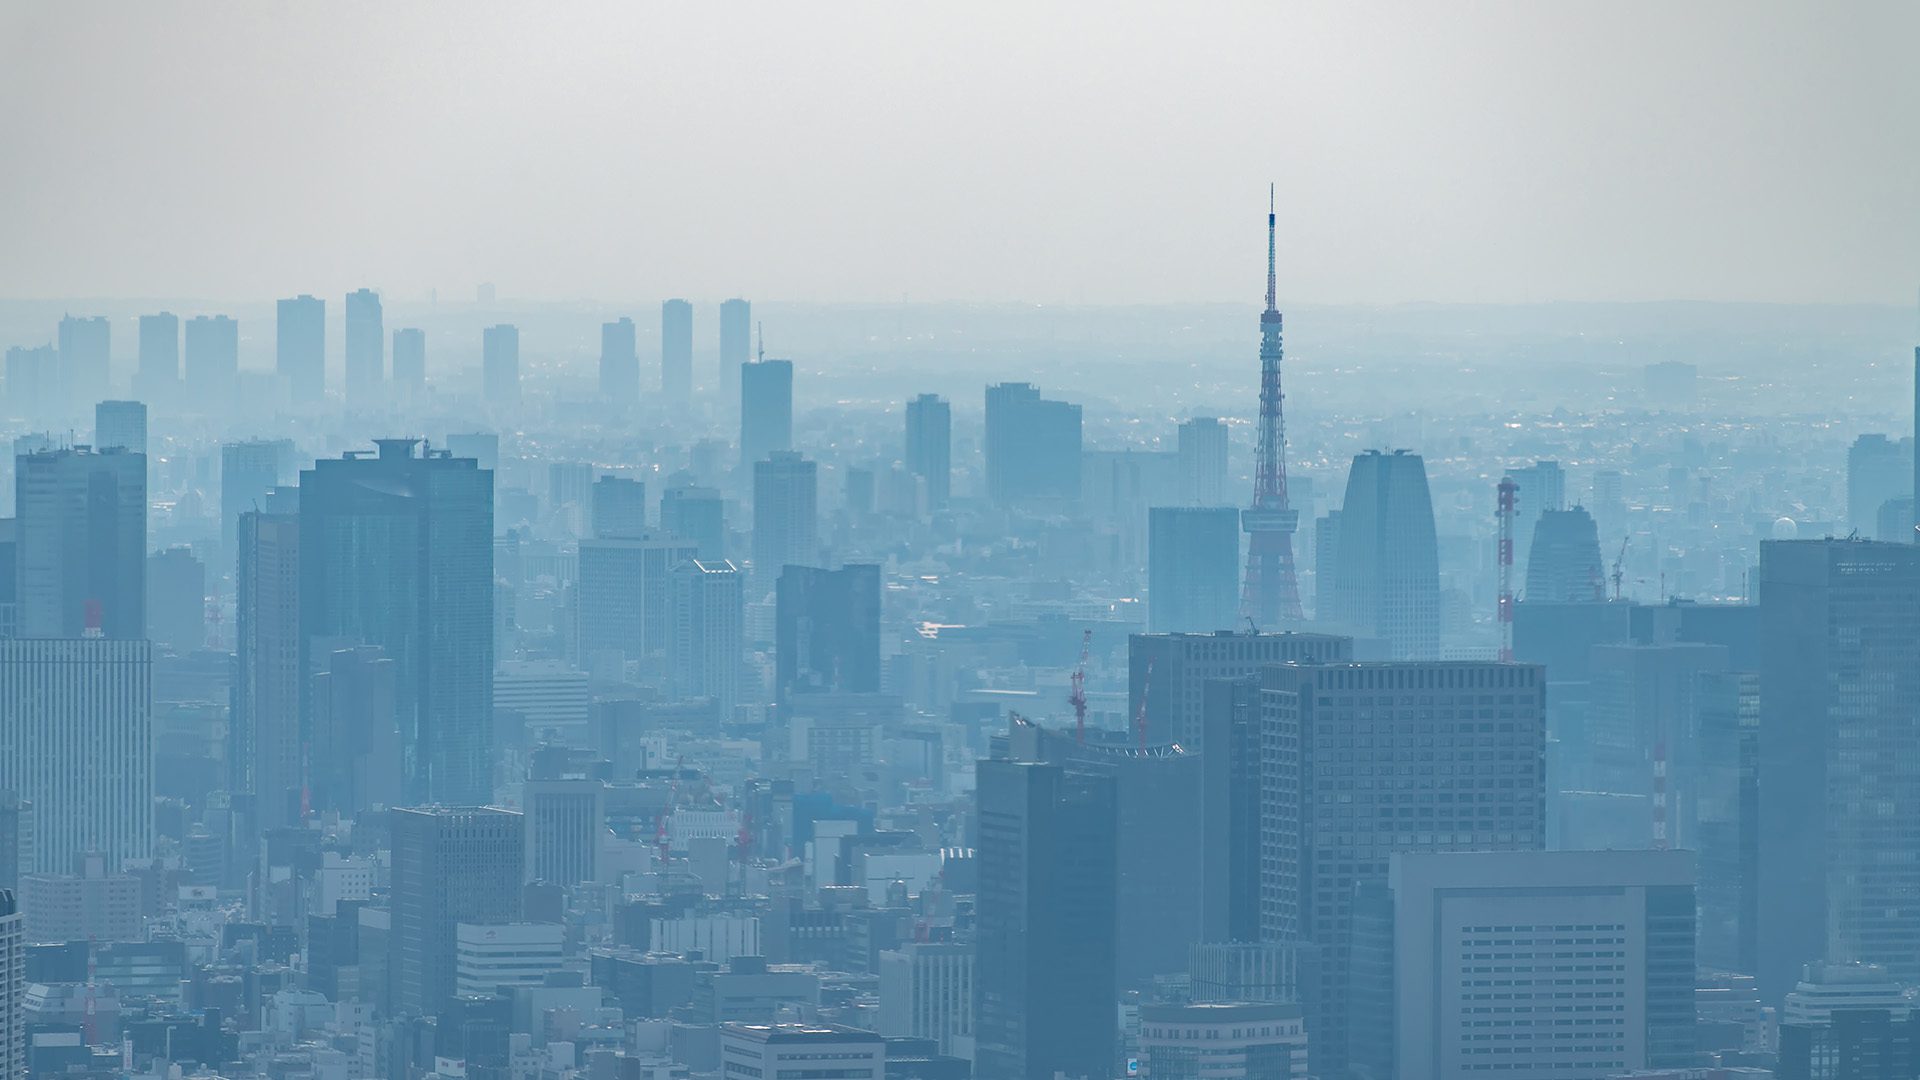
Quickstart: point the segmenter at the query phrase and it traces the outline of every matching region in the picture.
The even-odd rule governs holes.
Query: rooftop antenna
[[[756,338],[757,342],[756,355],[756,362],[764,362],[764,333],[763,322],[756,321]]]

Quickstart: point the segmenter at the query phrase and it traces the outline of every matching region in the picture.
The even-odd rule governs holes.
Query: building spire
[[[1266,312],[1271,313],[1276,311],[1275,231],[1275,185],[1270,182],[1270,204],[1268,220],[1269,241],[1268,250],[1268,266],[1266,300]]]

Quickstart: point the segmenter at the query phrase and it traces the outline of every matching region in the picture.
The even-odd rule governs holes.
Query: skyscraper
[[[392,816],[391,974],[396,1012],[403,1015],[435,1015],[455,993],[457,928],[460,923],[498,925],[520,920],[525,843],[522,814],[490,807],[427,807],[394,809]]]
[[[1226,425],[1216,418],[1191,418],[1178,426],[1177,450],[1182,488],[1188,505],[1209,506],[1225,505],[1227,501],[1226,489],[1228,465],[1228,433]]]
[[[249,797],[255,826],[264,832],[296,821],[297,799],[307,780],[302,771],[301,705],[304,681],[301,665],[299,602],[300,575],[298,515],[268,504],[264,495],[257,506],[248,506],[236,516],[235,661],[228,748],[229,791]]]
[[[5,361],[6,407],[10,416],[22,419],[52,415],[63,407],[58,352],[52,344],[36,347],[12,347],[7,350]]]
[[[526,832],[527,880],[571,887],[595,879],[602,836],[605,832],[605,787],[601,780],[577,778],[539,779],[529,778],[523,786],[524,822]]]
[[[1191,749],[1201,747],[1205,731],[1203,707],[1207,681],[1246,678],[1273,664],[1342,662],[1353,659],[1353,639],[1341,636],[1298,632],[1258,632],[1226,628],[1207,633],[1132,634],[1128,637],[1129,697],[1127,716],[1141,716],[1144,708],[1150,745],[1176,742]]]
[[[325,395],[325,301],[303,293],[297,297],[278,300],[276,315],[276,371],[287,384],[295,405],[309,405],[320,402]]]
[[[1537,460],[1532,465],[1507,470],[1505,477],[1516,484],[1516,501],[1514,539],[1514,556],[1519,561],[1517,570],[1523,573],[1529,568],[1534,534],[1543,514],[1565,510],[1565,472],[1556,460]]]
[[[1545,847],[1545,679],[1539,666],[1472,662],[1426,662],[1271,666],[1261,674],[1261,937],[1267,941],[1311,940],[1322,950],[1321,981],[1310,1026],[1316,1074],[1345,1075],[1350,1021],[1348,973],[1354,970],[1355,899],[1364,888],[1385,886],[1391,854],[1421,851],[1533,851]],[[1360,786],[1354,765],[1396,780]]]
[[[680,562],[673,579],[672,685],[675,697],[684,700],[707,698],[713,701],[719,720],[730,721],[740,700],[741,671],[744,653],[744,575],[731,562],[691,559]]]
[[[753,574],[757,593],[771,590],[785,565],[814,565],[819,559],[817,502],[818,496],[817,469],[815,463],[792,451],[780,451],[754,463],[754,521],[752,539]]]
[[[1355,457],[1350,470],[1340,521],[1336,579],[1332,584],[1332,618],[1360,635],[1382,639],[1395,659],[1431,659],[1439,656],[1440,597],[1437,538],[1423,458],[1400,450],[1389,454],[1370,451]]]
[[[143,455],[147,452],[147,406],[139,401],[102,401],[95,405],[95,427],[93,445],[96,450],[117,448]]]
[[[1877,518],[1881,507],[1888,501],[1913,497],[1914,443],[1912,439],[1894,440],[1883,434],[1864,434],[1857,437],[1848,450],[1846,466],[1848,527],[1857,535],[1870,538],[1877,533]]]
[[[975,1074],[981,1080],[1025,1080],[1034,1076],[1105,1077],[1113,1071],[1117,1039],[1117,914],[1116,795],[1114,778],[1045,764],[986,759],[978,764],[976,793],[979,836],[977,847]]]
[[[483,395],[486,401],[497,404],[517,401],[520,396],[519,330],[508,323],[485,328],[483,332]]]
[[[660,524],[663,532],[695,543],[700,559],[710,561],[724,559],[726,551],[726,534],[724,503],[718,490],[710,487],[687,486],[671,488],[663,493],[660,503]]]
[[[90,627],[113,639],[145,638],[146,456],[114,448],[98,452],[78,448],[24,454],[15,459],[17,532],[16,591],[20,603],[19,634],[28,638],[80,638]]]
[[[661,385],[663,394],[669,401],[684,402],[690,397],[692,382],[693,311],[691,303],[683,299],[671,299],[664,302],[662,309],[662,354]]]
[[[408,798],[417,801],[480,803],[492,799],[493,531],[492,475],[471,459],[453,458],[445,451],[416,454],[417,439],[380,439],[376,455],[355,451],[340,459],[322,460],[300,474],[301,671],[313,670],[314,643],[322,638],[378,646],[394,659]]]
[[[744,364],[740,370],[741,463],[750,468],[772,453],[792,450],[793,398],[793,372],[791,360],[761,360]]]
[[[206,565],[186,546],[174,546],[148,555],[146,571],[148,638],[156,645],[178,654],[190,653],[206,647]]]
[[[635,324],[630,318],[623,317],[616,321],[602,324],[599,366],[599,392],[602,400],[628,406],[639,401],[640,383]]]
[[[610,475],[599,477],[593,481],[590,498],[590,531],[595,538],[610,538],[639,535],[646,531],[646,486],[641,480]]]
[[[374,645],[335,648],[314,660],[306,691],[311,701],[311,725],[307,735],[305,783],[310,787],[313,813],[339,812],[342,816],[357,816],[378,807],[392,807],[404,798],[403,747],[399,729],[397,663]],[[288,803],[285,791],[269,789],[271,793]]]
[[[1148,624],[1151,633],[1191,632],[1198,633],[1234,629],[1238,618],[1240,512],[1230,507],[1182,507],[1151,507],[1148,530]]]
[[[26,1039],[27,1017],[25,1012],[26,980],[24,916],[13,886],[0,891],[0,1078],[7,1080],[25,1080],[28,1074],[26,1058]]]
[[[579,550],[576,650],[583,659],[600,650],[619,650],[627,660],[638,661],[667,653],[673,622],[670,604],[673,568],[698,554],[693,543],[655,531],[644,531],[630,536],[580,541]]]
[[[0,788],[30,802],[34,809],[33,872],[70,873],[78,856],[97,851],[116,871],[127,860],[152,855],[154,738],[151,713],[151,646],[144,640],[115,640],[74,636],[66,639],[32,638],[0,640]]]
[[[363,288],[347,295],[345,301],[345,334],[344,385],[348,404],[363,406],[378,400],[385,377],[385,333],[381,299],[374,291]]]
[[[1524,598],[1529,602],[1548,603],[1603,601],[1606,595],[1597,528],[1592,518],[1583,507],[1576,506],[1568,510],[1546,510],[1536,516],[1531,546],[1527,557]]]
[[[137,369],[133,386],[133,397],[156,403],[170,403],[177,393],[181,376],[180,338],[181,332],[180,320],[172,313],[161,313],[139,316]]]
[[[937,510],[945,507],[949,501],[951,484],[951,416],[949,403],[938,395],[922,394],[907,403],[905,461],[907,470],[924,481],[928,508]]]
[[[426,376],[426,334],[422,328],[400,328],[392,332],[392,380],[397,394],[404,399],[415,398],[424,391]]]
[[[722,402],[733,402],[739,394],[740,367],[749,361],[751,354],[751,322],[750,305],[747,300],[736,298],[724,301],[719,307],[719,359],[717,384]]]
[[[82,317],[67,315],[62,318],[58,332],[58,346],[67,407],[77,410],[108,396],[110,373],[110,323],[104,316]]]
[[[776,599],[776,705],[784,708],[796,693],[874,693],[880,690],[880,649],[881,591],[880,568],[873,564],[854,564],[835,571],[800,565],[786,565],[779,576]]]
[[[184,387],[189,403],[200,411],[214,411],[231,402],[238,381],[238,324],[231,316],[194,316],[186,323],[184,334]]]
[[[1029,383],[1003,383],[986,388],[986,480],[988,497],[998,505],[1065,501],[1076,502],[1081,496],[1082,409],[1077,405],[1043,399],[1039,388]]]
[[[230,552],[236,549],[239,517],[247,511],[261,508],[268,496],[281,482],[281,462],[291,457],[291,447],[287,440],[251,439],[222,445],[220,499],[223,549]]]
[[[1920,749],[1920,556],[1912,544],[1830,540],[1762,541],[1759,583],[1761,634],[1758,772],[1760,850],[1759,973],[1762,994],[1773,1000],[1789,989],[1805,964],[1817,960],[1882,964],[1901,982],[1920,980],[1920,907],[1906,900],[1920,891]]]
[[[1695,1064],[1695,959],[1693,854],[1684,850],[1397,853],[1392,859],[1393,1016],[1377,1018],[1360,1037],[1379,1045],[1386,1030],[1396,1048],[1393,1075],[1408,1080],[1467,1076],[1495,1066],[1516,1076],[1610,1076],[1643,1069],[1679,1069]],[[1597,945],[1610,962],[1593,963]]]

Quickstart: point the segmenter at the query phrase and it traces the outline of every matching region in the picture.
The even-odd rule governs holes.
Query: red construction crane
[[[1084,685],[1090,652],[1090,644],[1093,631],[1089,628],[1083,631],[1082,645],[1076,670],[1072,673],[1069,701],[1074,710],[1076,721],[1076,737],[1079,744],[1084,745],[1086,724],[1087,704]]]

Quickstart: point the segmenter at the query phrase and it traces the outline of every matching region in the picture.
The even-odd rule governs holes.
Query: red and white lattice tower
[[[1282,317],[1276,305],[1274,189],[1270,186],[1270,209],[1268,217],[1268,267],[1265,309],[1261,316],[1261,374],[1255,490],[1252,505],[1242,513],[1243,530],[1248,534],[1248,549],[1242,600],[1242,614],[1259,630],[1299,623],[1302,618],[1292,544],[1299,513],[1289,506],[1286,472],[1282,380]]]
[[[1505,477],[1499,482],[1497,508],[1499,534],[1498,543],[1498,587],[1497,614],[1500,637],[1499,661],[1505,662],[1513,661],[1513,597],[1512,584],[1515,516],[1517,499],[1517,483],[1510,477]]]

